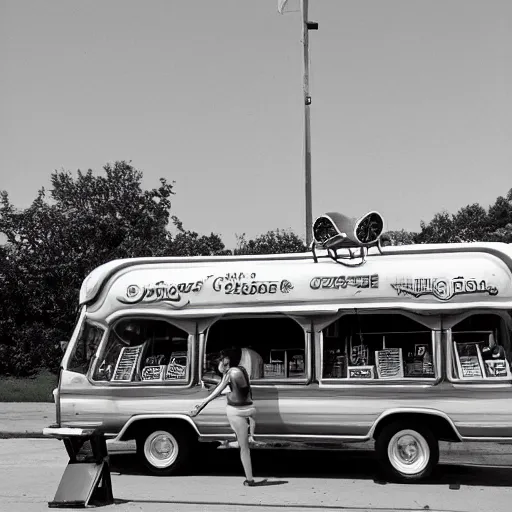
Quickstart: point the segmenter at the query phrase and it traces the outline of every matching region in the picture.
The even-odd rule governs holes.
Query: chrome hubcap
[[[144,444],[144,454],[147,460],[154,466],[158,468],[167,468],[175,462],[178,455],[179,448],[176,439],[169,432],[163,431],[155,431],[148,436]]]
[[[413,475],[421,472],[426,468],[430,459],[430,450],[427,442],[423,436],[417,432],[412,430],[404,430],[395,434],[388,444],[388,456],[391,464],[396,470],[404,474]]]

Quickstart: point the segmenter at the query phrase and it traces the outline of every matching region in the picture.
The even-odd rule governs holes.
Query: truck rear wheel
[[[145,468],[152,474],[159,476],[165,476],[178,474],[182,472],[190,461],[194,442],[191,436],[182,429],[177,427],[168,425],[164,426],[160,425],[154,429],[145,429],[138,436],[136,441],[138,458]]]
[[[387,477],[394,481],[407,482],[413,482],[425,479],[431,474],[439,459],[439,448],[438,441],[429,428],[422,425],[396,422],[384,427],[377,438],[375,447],[379,461]]]

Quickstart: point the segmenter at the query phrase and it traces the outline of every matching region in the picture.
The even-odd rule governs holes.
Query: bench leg
[[[62,477],[57,491],[54,500],[48,503],[49,508],[85,508],[90,505],[99,506],[106,506],[114,503],[110,469],[110,462],[105,437],[101,434],[88,437],[69,437],[63,439],[69,457],[69,461]],[[91,442],[92,456],[80,457],[80,452],[87,441]]]

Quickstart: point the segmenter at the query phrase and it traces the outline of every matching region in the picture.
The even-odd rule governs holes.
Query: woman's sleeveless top
[[[243,406],[252,404],[252,395],[249,377],[244,367],[240,366],[230,369],[230,380],[229,385],[231,390],[227,397],[227,404],[233,406]]]

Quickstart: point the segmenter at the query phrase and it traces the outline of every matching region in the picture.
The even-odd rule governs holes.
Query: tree
[[[383,234],[381,238],[384,240],[389,241],[389,245],[395,246],[415,244],[416,242],[416,238],[418,234],[413,232],[409,232],[403,229],[398,231],[388,231]]]
[[[417,239],[418,243],[444,243],[453,242],[454,240],[456,229],[451,215],[446,211],[436,214],[428,225],[423,221],[420,222],[421,232],[418,234]]]
[[[0,344],[11,347],[10,360],[27,360],[24,371],[17,365],[8,370],[19,373],[30,369],[32,364],[26,350],[53,351],[47,340],[57,340],[71,333],[78,309],[78,292],[83,280],[95,267],[113,259],[168,254],[172,247],[172,238],[167,229],[169,221],[173,186],[161,178],[159,187],[149,190],[141,189],[142,173],[123,160],[104,167],[104,175],[96,176],[90,170],[85,173],[78,171],[76,179],[68,172],[54,172],[51,177],[52,190],[48,193],[42,188],[33,203],[25,210],[17,210],[10,202],[7,192],[2,192],[0,199],[0,232],[5,234],[7,243],[0,254],[0,293],[9,299],[0,306]],[[39,347],[31,346],[32,339],[42,340]],[[45,365],[45,358],[39,358],[40,363]]]
[[[208,236],[203,235],[201,236],[196,232],[185,230],[181,221],[174,215],[172,219],[179,233],[169,240],[168,249],[170,255],[177,256],[203,256],[226,255],[231,255],[231,251],[226,249],[219,235],[212,233]]]
[[[284,230],[276,229],[268,232],[248,241],[246,240],[245,233],[241,235],[237,235],[237,247],[234,252],[235,255],[275,254],[284,253],[298,253],[307,251],[308,249],[302,239],[290,230]]]
[[[512,242],[512,188],[508,193],[506,198],[498,197],[494,205],[490,206],[488,211],[478,203],[474,203],[461,208],[454,216],[445,211],[436,214],[430,223],[421,222],[421,231],[415,239],[420,243],[454,243],[484,241],[507,242]]]
[[[0,231],[6,235],[12,256],[19,267],[18,277],[23,277],[26,282],[34,284],[35,304],[30,309],[31,320],[47,317],[49,311],[64,312],[64,318],[69,319],[69,305],[73,304],[75,308],[78,290],[83,279],[96,266],[116,258],[156,255],[162,253],[168,243],[167,225],[169,220],[170,198],[173,193],[172,186],[161,179],[160,187],[147,191],[141,189],[142,174],[125,161],[104,166],[105,176],[94,176],[90,169],[86,174],[79,171],[76,180],[68,172],[54,172],[51,177],[52,189],[47,200],[46,190],[42,189],[30,207],[19,212],[10,204],[7,193],[3,192],[0,213]],[[64,320],[63,326],[68,324],[68,320]]]
[[[512,243],[512,189],[510,189],[506,197],[499,196],[494,204],[489,208],[488,219],[490,232],[490,240],[508,243]]]
[[[490,234],[490,241],[506,243],[512,243],[512,223],[509,223],[503,227],[497,229]]]
[[[490,227],[487,211],[477,203],[461,208],[453,218],[453,224],[455,228],[454,241],[464,242],[481,241],[485,241],[489,239]]]

